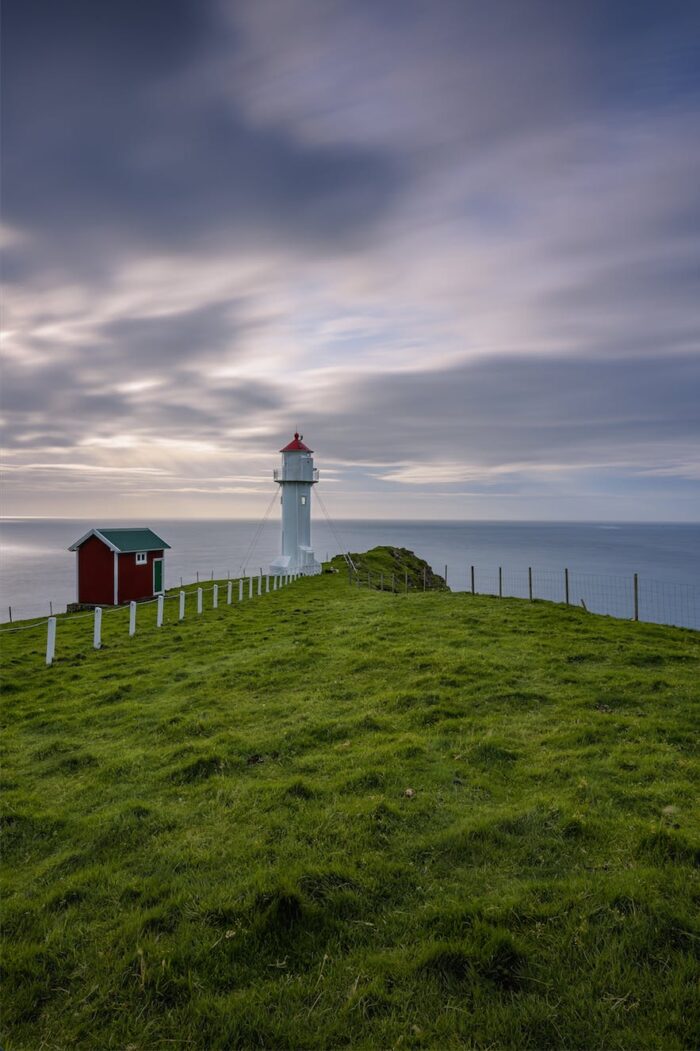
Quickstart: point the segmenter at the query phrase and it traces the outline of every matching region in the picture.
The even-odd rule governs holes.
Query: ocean
[[[532,569],[534,597],[565,600],[565,566],[569,571],[569,600],[593,611],[622,617],[633,616],[633,576],[637,573],[640,619],[700,628],[700,524],[559,523],[515,522],[336,521],[332,528],[323,520],[313,520],[313,542],[317,558],[324,559],[342,550],[362,551],[379,544],[410,548],[442,575],[447,565],[448,583],[453,590],[469,590],[473,565],[476,591],[498,594],[500,566],[502,593],[528,597],[528,568]],[[11,605],[13,620],[64,611],[67,603],[75,600],[75,555],[66,549],[96,523],[90,520],[9,518],[0,522],[0,620],[7,622]],[[172,546],[165,559],[167,588],[193,579],[238,577],[244,567],[253,574],[265,570],[279,548],[280,523],[239,520],[152,520],[147,523]],[[109,521],[102,526],[131,524]]]

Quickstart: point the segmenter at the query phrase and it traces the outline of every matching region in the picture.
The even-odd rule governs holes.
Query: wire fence
[[[636,573],[627,575],[597,574],[563,568],[559,570],[548,567],[529,567],[521,568],[464,566],[457,570],[446,565],[442,577],[407,573],[350,572],[351,584],[400,594],[440,589],[446,584],[453,590],[476,594],[546,601],[578,606],[592,613],[700,630],[700,589],[697,585],[666,581],[643,577]]]

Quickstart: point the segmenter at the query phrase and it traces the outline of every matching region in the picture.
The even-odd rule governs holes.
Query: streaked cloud
[[[3,445],[7,462],[6,514],[149,514],[156,495],[160,514],[256,515],[263,510],[278,447],[299,427],[315,447],[337,515],[696,518],[700,515],[700,380],[697,295],[700,272],[698,5],[566,4],[497,0],[489,5],[357,3],[346,0],[160,0],[93,6],[76,1],[6,0],[5,9]]]

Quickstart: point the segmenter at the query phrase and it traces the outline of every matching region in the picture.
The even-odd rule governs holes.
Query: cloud
[[[700,267],[698,97],[691,42],[700,17],[693,5],[558,5],[500,0],[488,5],[278,0],[88,4],[80,0],[8,0],[5,6],[4,215],[7,225],[3,410],[9,510],[49,513],[113,503],[114,513],[149,507],[148,471],[166,475],[159,501],[170,512],[255,514],[278,449],[294,428],[302,427],[333,475],[337,507],[471,514],[476,508],[529,514],[532,494],[567,498],[572,515],[633,498],[636,514],[700,514],[697,493],[699,376],[697,286]]]

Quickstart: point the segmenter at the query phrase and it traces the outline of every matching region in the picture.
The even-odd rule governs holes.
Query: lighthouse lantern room
[[[277,575],[295,573],[310,575],[321,572],[321,566],[315,559],[311,544],[311,487],[318,482],[318,470],[313,466],[312,451],[305,445],[300,434],[296,432],[293,440],[281,450],[283,464],[273,472],[274,480],[279,484],[282,509],[282,530],[281,553],[270,565],[270,574]]]

